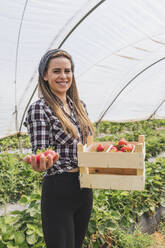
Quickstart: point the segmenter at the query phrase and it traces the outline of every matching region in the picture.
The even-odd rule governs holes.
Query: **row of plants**
[[[11,212],[11,215],[0,216],[0,247],[3,248],[38,248],[44,248],[45,244],[43,238],[40,211],[40,191],[27,196],[22,196],[18,203],[28,205],[27,209],[20,211],[15,211]],[[95,202],[86,238],[83,247],[95,248],[99,248],[106,244],[112,247],[121,248],[130,248],[134,247],[136,248],[147,247],[154,242],[145,234],[141,234],[137,229],[132,233],[128,232],[126,228],[122,229],[119,225],[118,222],[121,216],[120,211],[117,211],[100,207],[100,202],[104,197],[102,196],[102,192],[94,192],[94,196]],[[115,227],[111,224],[115,222]],[[105,221],[103,223],[102,217]],[[105,204],[105,199],[103,203]]]
[[[163,128],[165,128],[165,121],[149,121],[147,124],[142,122],[134,123],[113,123],[102,122],[101,125],[105,133],[99,131],[99,136],[94,139],[98,141],[115,141],[122,137],[129,141],[137,140],[139,134],[144,134],[146,142],[146,186],[144,191],[128,191],[106,190],[94,190],[94,204],[87,235],[84,243],[84,247],[95,248],[108,247],[123,248],[132,247],[136,248],[147,247],[151,246],[152,240],[149,235],[140,233],[137,224],[141,215],[145,213],[149,216],[154,215],[156,210],[160,205],[165,207],[165,188],[164,184],[165,178],[165,158],[159,158],[155,162],[151,163],[147,161],[149,157],[154,156],[165,150],[164,146],[165,142],[165,136]],[[4,205],[8,202],[16,202],[27,206],[26,210],[13,212],[12,215],[4,215],[0,217],[0,247],[4,248],[8,247],[10,248],[45,247],[41,228],[40,205],[40,196],[41,190],[42,174],[33,171],[30,166],[23,161],[24,154],[3,152],[0,155],[0,203]],[[19,145],[19,141],[17,136],[0,140],[1,151],[18,149]],[[21,137],[22,141],[23,147],[30,148],[29,137],[25,135]],[[115,130],[118,130],[117,136]]]
[[[31,167],[23,161],[23,155],[15,154],[4,153],[0,155],[0,194],[1,204],[8,202],[15,202],[19,200],[22,195],[29,195],[30,193],[40,189],[41,184],[42,180],[42,174],[38,173],[31,169]],[[132,202],[125,202],[130,206],[131,204],[131,211],[129,211],[135,220],[133,213],[135,213],[136,208],[139,214],[141,208],[143,213],[150,210],[154,212],[154,207],[157,207],[156,204],[163,204],[164,199],[165,195],[165,187],[164,183],[165,179],[165,165],[164,160],[160,158],[156,163],[152,163],[146,162],[146,191],[139,192],[123,191],[122,192],[105,190],[98,192],[102,192],[102,196],[106,198],[107,193],[112,201],[110,203],[113,207],[115,203],[117,208],[119,205],[119,201],[118,197],[124,196],[122,203],[126,195],[131,195]],[[151,196],[148,192],[152,192]],[[135,192],[137,194],[134,196]],[[136,204],[137,202],[138,210]],[[97,189],[96,194],[97,196]]]
[[[130,247],[148,247],[152,240],[145,234],[140,234],[137,225],[140,216],[145,213],[149,216],[155,215],[155,211],[160,205],[165,207],[165,187],[164,183],[165,179],[165,158],[159,158],[157,161],[152,163],[146,162],[146,186],[144,191],[129,191],[107,190],[94,190],[94,205],[84,246],[85,248],[88,244],[90,248],[100,248],[104,244],[111,245],[111,247],[125,248]],[[18,203],[27,205],[28,206],[25,210],[19,211],[13,211],[11,215],[5,215],[0,217],[0,247],[18,248],[35,247],[44,247],[43,235],[41,227],[40,204],[40,196],[41,192],[40,187],[36,187],[29,195],[29,191],[25,191],[18,202]],[[31,176],[34,180],[33,174],[37,174],[31,170]]]
[[[155,136],[155,141],[159,136],[160,142],[162,137],[162,141],[163,143],[164,139],[165,120],[149,120],[147,121],[139,121],[135,122],[121,123],[105,121],[100,122],[98,126],[97,126],[95,122],[94,125],[96,133],[96,140],[109,141],[114,141],[119,140],[119,138],[124,136],[128,141],[135,141],[138,139],[138,135],[145,135],[146,139],[146,141],[151,138]],[[0,140],[0,152],[17,149],[20,149],[20,145],[25,149],[30,149],[31,147],[29,137],[27,134],[17,134],[12,136],[1,139]],[[102,137],[100,139],[100,136],[104,136]]]
[[[155,209],[160,205],[164,206],[164,199],[165,190],[163,185],[165,177],[165,159],[162,158],[153,163],[146,162],[146,190],[142,192],[134,191],[95,190],[94,193],[94,205],[86,239],[84,246],[89,245],[89,247],[101,247],[102,244],[110,244],[114,247],[148,247],[151,243],[151,239],[147,235],[139,233],[138,229],[133,232],[128,231],[135,228],[139,218],[144,212],[151,216],[155,213]],[[43,235],[41,229],[40,206],[40,183],[34,188],[33,193],[26,195],[23,195],[19,201],[21,203],[28,205],[27,209],[22,211],[16,211],[12,213],[15,216],[9,216],[7,215],[0,218],[0,247],[44,247]],[[31,170],[31,174],[37,174]],[[17,174],[18,181],[20,179]]]
[[[94,124],[99,134],[115,134],[123,132],[132,132],[136,134],[136,132],[139,132],[141,134],[152,135],[153,131],[154,131],[165,128],[165,120],[142,120],[144,121],[129,122],[125,122],[121,123],[117,122],[101,121],[98,125],[97,123]]]
[[[39,184],[41,179],[42,179],[42,175],[36,172],[32,173],[30,166],[24,163],[23,160],[24,154],[15,153],[13,154],[6,152],[2,152],[0,155],[0,178],[2,178],[0,181],[0,204],[7,202],[16,202],[25,191],[27,192],[26,195],[33,191],[37,184]],[[154,136],[153,134],[148,136],[145,135],[145,130],[136,135],[136,137],[132,137],[132,134],[128,133],[129,132],[115,134],[110,136],[98,137],[95,138],[96,141],[116,141],[123,137],[129,141],[135,140],[137,142],[139,134],[144,134],[146,143],[146,161],[151,157],[156,155],[165,150],[164,143],[165,145],[165,134],[164,130],[161,130],[160,126],[162,123],[162,121],[155,121],[150,124],[151,128],[154,126],[157,133]],[[9,138],[1,140],[1,150],[5,149],[8,143],[8,149],[13,150],[19,144],[18,137],[12,136],[10,142]],[[26,134],[21,137],[22,143],[26,147],[24,148],[30,147],[29,138]],[[128,126],[133,128],[133,123],[129,124],[125,123],[125,128]],[[124,123],[118,123],[118,125],[124,127]],[[107,122],[104,123],[107,129]],[[109,123],[110,127],[113,123]],[[14,147],[14,141],[16,144]],[[103,126],[104,121],[101,125]],[[20,177],[20,180],[17,179]]]
[[[30,149],[31,147],[29,137],[27,134],[17,134],[3,138],[0,139],[0,152],[6,151],[11,150],[9,151],[13,150],[20,149],[20,147],[22,147],[26,149]]]

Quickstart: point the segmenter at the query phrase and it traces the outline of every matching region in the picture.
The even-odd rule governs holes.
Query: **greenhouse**
[[[1,32],[0,45],[0,73],[1,77],[0,92],[0,169],[0,248],[24,248],[33,247],[46,248],[42,230],[40,211],[41,188],[43,173],[36,173],[23,158],[28,154],[32,154],[33,146],[30,141],[25,122],[29,107],[39,99],[38,82],[39,74],[38,69],[41,58],[46,52],[52,49],[61,49],[66,51],[72,56],[74,64],[74,75],[80,99],[86,104],[88,116],[94,126],[95,133],[88,145],[78,147],[80,173],[95,174],[100,173],[101,183],[89,181],[88,176],[83,183],[86,187],[93,188],[94,204],[88,228],[82,248],[139,248],[161,248],[165,247],[165,187],[164,183],[165,177],[165,48],[165,0],[139,0],[135,1],[127,0],[29,0],[1,1],[0,16],[0,26]],[[131,153],[126,152],[121,154],[122,148],[118,142],[123,139],[132,147]],[[83,163],[87,164],[90,159],[94,161],[94,165],[90,165],[86,170]],[[103,145],[103,153],[98,153],[96,145]],[[119,153],[109,153],[113,146],[118,148]],[[92,155],[84,159],[84,152],[92,151]],[[105,154],[107,159],[103,169],[101,163]],[[12,206],[16,206],[15,210],[11,215],[8,209]],[[121,174],[125,173],[125,179],[118,179]],[[108,178],[102,176],[107,173]]]

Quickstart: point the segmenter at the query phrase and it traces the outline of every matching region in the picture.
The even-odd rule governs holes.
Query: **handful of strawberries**
[[[59,157],[59,154],[54,151],[50,149],[48,150],[46,150],[46,151],[42,153],[43,152],[38,152],[40,153],[36,154],[36,162],[39,163],[40,163],[41,156],[44,156],[46,162],[47,160],[47,156],[50,154],[52,157],[52,159],[57,161]]]
[[[56,163],[59,158],[59,154],[57,153],[52,149],[48,149],[44,151],[38,151],[36,155],[34,154],[30,155],[26,155],[24,158],[24,161],[32,166],[32,168],[36,171],[40,172],[45,171],[51,167],[52,167],[54,163]]]

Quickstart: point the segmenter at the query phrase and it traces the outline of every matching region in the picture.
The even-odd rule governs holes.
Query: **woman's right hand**
[[[59,155],[60,154],[56,153],[57,155],[53,160],[53,155],[49,154],[48,155],[45,160],[45,157],[42,153],[40,157],[40,162],[37,162],[36,157],[36,155],[31,155],[31,156],[29,155],[25,156],[24,161],[29,164],[30,164],[33,169],[38,172],[43,172],[47,170],[48,169],[53,166],[53,164],[59,159]]]

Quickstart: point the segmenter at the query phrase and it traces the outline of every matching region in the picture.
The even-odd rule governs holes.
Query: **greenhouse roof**
[[[0,138],[21,131],[26,131],[22,124],[27,109],[30,103],[36,100],[38,96],[37,91],[38,64],[42,55],[49,49],[54,48],[61,48],[66,50],[72,55],[75,65],[75,76],[81,99],[86,103],[90,119],[97,122],[104,120],[123,122],[129,121],[144,120],[153,118],[157,119],[161,119],[165,118],[165,16],[165,1],[161,0],[140,0],[136,1],[128,0],[104,0],[100,1],[96,0],[63,0],[59,1],[49,0],[45,1],[39,0],[6,0],[1,2],[0,15],[0,28],[1,32],[0,45],[0,73],[1,77],[0,94]]]

